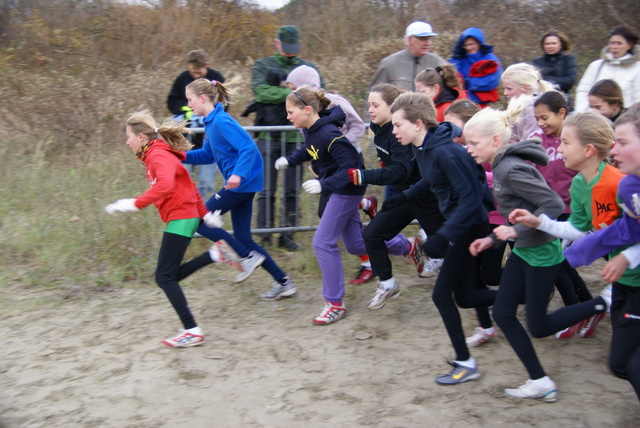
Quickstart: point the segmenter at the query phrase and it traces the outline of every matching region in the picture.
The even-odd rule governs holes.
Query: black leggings
[[[630,382],[640,401],[640,287],[633,287],[613,282],[613,300],[611,309],[612,335],[610,350],[609,367],[615,376]]]
[[[547,315],[547,304],[560,264],[546,267],[531,266],[516,254],[512,252],[508,257],[493,308],[493,319],[500,328],[528,372],[531,379],[538,379],[546,375],[538,359],[529,336],[517,317],[518,306],[522,301],[526,301],[526,320],[528,328],[532,336],[538,338],[546,337],[604,310],[606,306],[601,296],[589,301],[567,306]]]
[[[159,287],[163,290],[179,317],[185,329],[195,328],[197,325],[188,305],[186,298],[178,282],[179,278],[183,278],[187,275],[181,275],[181,268],[180,264],[190,242],[191,238],[173,233],[164,232],[155,275],[155,280]],[[191,273],[196,270],[191,270]]]
[[[489,232],[489,225],[487,221],[473,226],[467,230],[453,242],[450,242],[445,255],[443,264],[433,289],[432,298],[440,314],[456,354],[456,360],[463,361],[470,358],[470,353],[466,344],[459,311],[456,304],[463,308],[474,308],[482,306],[487,307],[492,305],[497,292],[489,289],[480,281],[478,258],[471,255],[468,248],[475,239],[486,237]]]

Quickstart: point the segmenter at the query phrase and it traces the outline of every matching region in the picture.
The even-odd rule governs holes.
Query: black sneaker
[[[291,236],[287,235],[280,235],[280,236],[278,240],[278,246],[282,248],[284,248],[289,251],[298,251],[300,248],[299,244],[294,241]]]

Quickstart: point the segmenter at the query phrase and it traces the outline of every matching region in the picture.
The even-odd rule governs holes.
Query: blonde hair
[[[432,100],[425,95],[418,93],[407,92],[398,96],[391,106],[390,110],[392,114],[400,110],[404,110],[404,118],[410,122],[415,124],[419,119],[425,124],[426,130],[438,126],[436,118],[436,109]]]
[[[509,66],[503,73],[500,80],[504,81],[507,80],[512,82],[523,90],[528,95],[539,95],[554,89],[554,85],[550,82],[543,80],[539,71],[532,65],[525,63],[519,63]]]
[[[165,119],[159,127],[149,110],[144,110],[132,113],[128,116],[125,123],[127,127],[130,127],[134,133],[144,135],[150,140],[161,138],[176,151],[185,151],[191,149],[193,146],[186,138],[183,134],[191,132],[186,126],[186,122],[182,121],[176,121],[170,118]]]
[[[614,137],[611,121],[593,110],[584,112],[574,113],[568,116],[564,123],[564,127],[574,126],[578,141],[584,146],[593,145],[597,152],[600,159],[608,158]]]
[[[285,101],[291,103],[301,108],[309,106],[316,112],[327,109],[331,103],[331,100],[325,96],[325,91],[322,89],[314,89],[308,85],[303,85],[288,95]]]
[[[187,85],[186,89],[188,89],[197,96],[206,95],[213,104],[222,103],[226,108],[230,92],[225,85],[215,80],[209,80],[202,78],[194,81]]]
[[[428,87],[432,87],[438,84],[441,88],[445,87],[450,88],[456,88],[460,89],[462,85],[460,79],[458,72],[455,66],[451,64],[442,64],[432,69],[430,68],[423,70],[419,73],[414,80],[415,82],[419,82]]]
[[[513,121],[518,119],[510,115],[508,111],[502,111],[486,108],[477,113],[465,123],[464,131],[471,129],[477,130],[481,132],[481,135],[490,137],[497,134],[500,138],[501,146],[506,147],[510,141],[512,133],[511,128]]]

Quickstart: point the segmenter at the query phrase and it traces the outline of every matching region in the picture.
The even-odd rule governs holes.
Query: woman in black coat
[[[560,90],[565,93],[569,102],[569,92],[575,83],[577,78],[577,68],[575,56],[565,53],[570,50],[571,44],[567,36],[559,30],[551,29],[541,36],[540,42],[544,55],[533,59],[533,65],[539,69],[542,75],[543,79],[557,85]]]

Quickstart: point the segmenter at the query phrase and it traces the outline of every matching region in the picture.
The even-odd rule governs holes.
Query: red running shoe
[[[377,206],[378,208],[378,202],[376,197],[374,196],[369,196],[362,199],[366,199],[370,201],[370,205],[368,209],[362,209],[362,211],[372,219],[374,218],[378,211]]]
[[[555,337],[559,340],[564,340],[570,338],[579,333],[582,329],[587,323],[588,319],[581,321],[574,325],[556,333]]]
[[[374,277],[371,267],[362,266],[361,267],[355,278],[349,281],[348,283],[351,284],[361,284],[369,281]]]
[[[588,319],[586,325],[582,329],[578,335],[582,338],[589,338],[595,333],[595,329],[597,325],[605,316],[605,312],[603,312],[598,314],[594,315]]]

